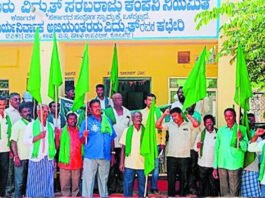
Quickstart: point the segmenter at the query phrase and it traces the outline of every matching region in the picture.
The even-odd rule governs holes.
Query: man
[[[55,127],[61,129],[66,125],[66,121],[64,115],[60,113],[60,105],[61,104],[57,103],[57,115],[56,114],[56,103],[53,101],[49,103],[50,112],[48,116],[48,122],[52,123],[54,126]],[[57,120],[56,117],[56,115],[57,116]]]
[[[265,140],[263,140],[258,142],[256,141],[260,138],[259,137],[264,135],[265,131],[265,130],[260,128],[258,129],[257,129],[255,134],[252,138],[249,145],[248,146],[248,151],[253,152],[262,152],[262,160],[260,166],[259,178],[257,179],[260,181],[261,187],[261,197],[265,197],[265,179],[264,175],[265,165],[265,149],[264,144],[265,146]]]
[[[61,131],[62,129],[66,124],[65,116],[61,113],[60,112],[60,105],[61,104],[57,103],[57,107],[56,108],[56,103],[53,101],[49,103],[49,106],[50,112],[47,119],[48,121],[48,122],[52,123],[55,128],[55,130],[57,130]],[[59,174],[57,174],[59,170],[59,167],[56,167],[55,181],[54,182],[55,186],[55,190],[56,192],[60,192],[60,185]],[[58,152],[55,157],[55,161],[58,162]],[[56,112],[57,110],[57,114],[56,116]],[[57,115],[57,120],[56,118]]]
[[[29,106],[25,103],[21,103],[19,107],[19,111],[20,113],[21,119],[16,122],[13,126],[12,128],[11,139],[11,146],[14,157],[14,170],[15,192],[15,197],[20,197],[25,196],[26,192],[26,187],[27,177],[28,167],[29,151],[29,146],[23,143],[25,129],[28,124],[31,120],[31,110]]]
[[[259,175],[259,162],[258,158],[256,154],[252,152],[246,152],[245,157],[245,161],[244,168],[242,172],[241,191],[240,195],[244,197],[260,197],[260,186],[258,181]],[[248,139],[252,139],[255,134],[255,129],[256,131],[255,124],[255,116],[253,113],[249,113],[248,116],[249,125],[249,129],[247,132]],[[263,139],[259,138],[257,142],[259,142]]]
[[[28,144],[30,151],[29,161],[28,168],[28,174],[26,194],[27,197],[54,197],[54,157],[56,153],[56,148],[54,138],[55,138],[54,129],[53,125],[47,121],[47,118],[49,113],[49,109],[47,105],[42,105],[38,107],[37,112],[38,118],[32,122],[28,124],[25,130],[24,143]],[[55,133],[58,134],[58,132]]]
[[[6,99],[4,97],[0,96],[0,197],[4,197],[5,196],[7,181],[8,177],[8,173],[9,165],[8,167],[9,161],[10,143],[9,141],[11,134],[11,126],[12,128],[11,119],[5,112],[6,103]]]
[[[231,108],[227,108],[224,112],[225,122],[226,120],[226,126],[221,127],[218,131],[215,145],[214,164],[213,177],[217,179],[218,178],[217,171],[218,170],[220,181],[220,186],[221,196],[239,196],[240,190],[240,186],[242,169],[244,164],[244,159],[245,151],[247,151],[248,141],[246,133],[246,128],[242,126],[238,126],[236,122],[236,114],[235,110]]]
[[[185,120],[191,122],[194,128],[192,131],[191,150],[190,149],[191,155],[191,159],[189,174],[189,192],[194,195],[197,194],[197,185],[198,171],[198,167],[197,163],[198,159],[198,155],[197,152],[194,151],[193,146],[197,135],[199,131],[198,127],[200,126],[201,120],[201,114],[197,111],[195,111],[196,105],[197,104],[193,104],[192,106],[186,109],[187,112]],[[173,103],[171,107],[171,109],[178,107],[182,110],[184,102],[185,102],[185,98],[182,85],[180,86],[175,97],[177,98],[176,102]]]
[[[9,97],[10,97],[9,102],[9,108],[8,108],[5,110],[6,112],[9,116],[11,120],[12,125],[21,118],[19,111],[19,107],[21,99],[19,94],[15,92],[11,93]]]
[[[133,193],[134,181],[135,176],[137,173],[138,181],[138,197],[144,197],[145,180],[144,169],[144,158],[140,155],[141,139],[144,132],[144,127],[142,124],[142,114],[137,111],[133,113],[132,118],[133,125],[125,129],[122,135],[120,140],[120,144],[122,144],[121,158],[120,165],[120,169],[124,174],[124,197],[133,197]]]
[[[20,94],[15,92],[12,92],[9,96],[9,108],[6,109],[6,114],[8,114],[11,120],[12,125],[14,125],[16,121],[17,121],[21,118],[20,115],[19,110],[20,100],[21,102]],[[12,195],[13,195],[14,191],[14,168],[13,155],[11,151],[10,155],[9,168],[8,176],[7,189],[7,194]]]
[[[108,197],[108,191],[107,187],[108,177],[110,166],[111,153],[113,140],[116,136],[116,134],[112,127],[111,123],[105,115],[101,115],[100,101],[96,99],[92,99],[89,104],[91,114],[86,121],[83,121],[79,134],[80,138],[85,137],[86,139],[84,147],[84,152],[83,175],[82,192],[82,196],[92,197],[96,173],[97,173],[97,177],[99,192],[101,197]]]
[[[172,102],[171,110],[172,109],[176,107],[180,107],[178,108],[182,109],[185,99],[185,97],[183,92],[183,88],[184,87],[180,86],[177,91],[177,93],[174,97],[175,101],[176,100],[173,104]]]
[[[104,96],[104,92],[105,88],[103,84],[97,84],[96,87],[96,93],[97,95],[96,100],[97,98],[100,102],[101,108],[103,110],[109,107],[113,106],[113,103],[111,99],[107,97]]]
[[[198,153],[194,150],[194,146],[195,140],[198,134],[200,129],[199,128],[201,121],[201,114],[196,111],[195,110],[196,104],[193,104],[192,106],[186,109],[187,112],[186,117],[187,117],[186,121],[188,121],[192,124],[193,128],[191,138],[192,138],[191,143],[191,151],[190,149],[191,155],[191,160],[189,174],[190,172],[189,179],[189,192],[194,195],[198,194],[197,193],[197,188],[198,170]]]
[[[22,101],[24,104],[25,102],[30,109],[31,111],[31,117],[32,119],[36,119],[37,115],[36,110],[37,110],[36,106],[37,108],[37,104],[36,100],[34,103],[34,100],[31,95],[28,91],[25,91],[23,94]]]
[[[170,110],[168,108],[156,122],[156,128],[161,129],[168,130],[168,134],[167,153],[166,152],[167,160],[167,166],[168,188],[168,196],[173,198],[176,194],[175,188],[176,176],[178,173],[180,176],[180,196],[184,196],[188,194],[188,176],[190,157],[190,148],[192,131],[192,127],[190,123],[184,121],[182,116],[182,112],[180,108],[177,107]],[[172,121],[163,124],[164,119],[170,112],[171,118],[172,116]]]
[[[197,128],[197,129],[192,130],[192,135],[191,148],[190,153],[191,151],[191,160],[189,173],[189,192],[194,195],[197,194],[197,185],[198,171],[198,167],[197,163],[198,159],[198,153],[193,150],[193,146],[197,135],[199,131],[199,129],[196,127],[199,127],[201,122],[201,114],[197,111],[195,111],[196,105],[196,103],[186,109],[187,112],[185,120],[191,122],[194,128]],[[182,86],[180,86],[175,97],[178,99],[177,101],[172,104],[171,109],[178,107],[182,110],[185,100],[185,98]]]
[[[77,115],[74,113],[67,113],[67,125],[63,129],[60,138],[59,164],[60,172],[60,183],[62,196],[67,197],[73,196],[74,197],[78,196],[79,192],[79,184],[81,176],[82,162],[82,143],[79,137],[78,129],[77,124]]]
[[[213,170],[214,156],[214,149],[216,137],[217,130],[214,126],[215,124],[215,120],[213,116],[211,115],[205,115],[203,119],[205,128],[203,130],[197,137],[194,146],[194,150],[199,153],[198,163],[199,167],[199,196],[207,197],[210,196],[218,196],[219,188],[219,184],[218,180],[214,179],[212,175]]]
[[[152,173],[151,186],[151,193],[156,194],[160,194],[160,193],[158,189],[159,169],[159,157],[157,157],[157,159],[155,161],[155,167]],[[146,108],[142,110],[141,111],[143,121],[142,122],[145,127],[147,120],[151,105],[152,101],[152,100],[156,100],[156,96],[154,94],[150,93],[151,94],[147,94],[145,99],[144,102],[146,106]],[[157,130],[157,137],[158,153],[160,153],[162,149],[163,151],[165,147],[165,139],[166,135],[165,134],[165,130]],[[157,120],[161,117],[162,113],[159,108],[156,108],[155,111],[155,120]]]
[[[113,107],[108,108],[104,111],[107,117],[111,120],[112,124],[117,136],[114,141],[114,148],[113,157],[115,158],[115,162],[113,166],[111,167],[110,171],[109,180],[108,185],[109,183],[109,191],[112,192],[121,193],[123,190],[123,174],[119,169],[119,165],[121,153],[121,144],[119,144],[119,141],[125,128],[129,126],[131,118],[131,114],[130,111],[123,106],[123,102],[122,95],[119,93],[115,93],[112,97],[113,103]]]
[[[74,100],[75,96],[75,92],[74,87],[70,86],[66,88],[66,96],[65,97],[71,100]]]

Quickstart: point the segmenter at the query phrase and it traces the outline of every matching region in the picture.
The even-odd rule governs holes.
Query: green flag
[[[42,103],[41,94],[41,68],[40,49],[40,41],[39,30],[37,27],[35,34],[33,50],[31,60],[29,76],[27,87],[27,90],[38,103]]]
[[[58,50],[56,36],[55,32],[54,34],[53,48],[52,52],[50,70],[49,78],[48,91],[48,96],[54,101],[58,101],[59,93],[58,95],[59,89],[59,88],[62,84],[63,83],[62,78],[61,70],[60,66],[60,62]]]
[[[195,64],[188,77],[183,87],[184,97],[185,95],[185,100],[183,106],[183,111],[187,108],[206,97],[206,48],[204,48],[198,59],[195,63]]]
[[[75,98],[73,103],[72,110],[75,111],[79,109],[84,104],[85,96],[86,93],[89,92],[89,63],[88,50],[88,46],[86,43],[85,48],[83,54],[81,66],[79,74],[79,76],[75,89]]]
[[[144,158],[144,174],[147,175],[155,168],[155,159],[157,158],[158,154],[157,141],[156,137],[155,118],[155,101],[153,100],[151,105],[150,110],[148,114],[148,118],[147,118],[145,130],[143,135],[142,140],[140,151],[141,154]]]
[[[251,139],[252,137],[249,127],[248,122],[247,112],[248,112],[250,108],[249,104],[249,100],[252,96],[252,91],[251,84],[249,78],[247,67],[244,56],[242,48],[242,47],[239,43],[238,48],[237,56],[236,69],[236,75],[235,92],[234,99],[235,103],[239,105],[244,111],[242,123],[244,125],[247,127],[247,133],[248,139]],[[250,164],[255,160],[256,156],[257,155],[253,152],[248,152],[248,150],[245,154],[244,163],[244,167],[248,166]]]
[[[118,57],[116,44],[115,43],[113,54],[112,64],[110,80],[111,86],[111,95],[113,95],[113,94],[118,92],[118,86],[119,82],[118,75]]]
[[[249,100],[252,96],[252,90],[249,78],[247,67],[244,56],[242,48],[242,47],[239,43],[238,48],[237,56],[236,69],[236,78],[235,91],[234,100],[236,104],[237,104],[243,109],[247,111],[250,109],[249,102]]]

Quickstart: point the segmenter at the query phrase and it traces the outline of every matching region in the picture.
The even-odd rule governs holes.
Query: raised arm
[[[164,113],[162,115],[157,121],[156,124],[156,128],[158,129],[162,129],[163,128],[162,124],[164,119],[165,119],[166,116],[170,114],[170,109],[166,109]]]

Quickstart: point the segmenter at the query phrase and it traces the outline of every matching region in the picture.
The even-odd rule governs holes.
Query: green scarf
[[[70,136],[68,132],[68,127],[66,126],[62,129],[62,133],[60,139],[60,143],[59,158],[59,162],[66,164],[69,164],[70,160],[71,146],[70,140]],[[83,144],[81,148],[82,150],[81,149],[82,157],[84,152],[83,148]]]
[[[106,115],[103,114],[102,116],[101,125],[101,133],[109,133],[111,137],[112,133],[112,127]]]
[[[232,138],[230,144],[231,147],[237,148],[237,133],[238,125],[239,124],[235,123],[232,128],[233,134],[232,133]],[[243,138],[246,134],[246,128],[243,126],[239,125],[239,131],[241,131]]]
[[[66,164],[69,164],[70,160],[70,136],[67,129],[67,126],[66,126],[62,129],[62,133],[60,139],[60,143],[59,158],[59,162]]]
[[[53,159],[56,153],[56,150],[54,138],[54,132],[52,127],[49,122],[46,122],[46,126],[48,133],[48,155],[50,159]],[[36,119],[33,123],[33,138],[41,133],[41,124],[39,119]],[[33,143],[33,149],[32,158],[37,158],[39,153],[39,149],[41,140],[39,140]],[[46,133],[47,135],[47,132]]]
[[[7,132],[8,138],[7,146],[10,147],[10,141],[12,126],[11,120],[9,116],[10,115],[6,115],[5,120],[6,118],[6,123],[8,126]],[[1,130],[2,130],[1,126],[1,122],[0,124],[0,139],[2,139],[1,135],[2,131]]]
[[[206,129],[204,129],[201,133],[201,138],[200,143],[201,141],[200,155],[202,158],[203,151],[203,147],[206,133]]]
[[[200,157],[202,157],[203,153],[203,149],[206,132],[206,129],[204,129],[201,133],[201,137],[200,141],[202,144],[201,143],[200,153]],[[214,129],[216,132],[217,134],[217,130],[215,127]]]
[[[116,119],[113,108],[111,107],[107,108],[104,110],[105,115],[110,119],[113,125],[116,124]]]
[[[128,156],[130,155],[131,151],[132,138],[134,129],[134,125],[131,125],[128,129],[126,135],[126,142],[125,151],[125,155]],[[145,129],[143,125],[141,127],[141,136],[140,141],[142,144],[142,139]]]
[[[263,145],[262,150],[262,160],[260,165],[259,180],[260,181],[262,181],[264,176],[265,164],[265,145]]]

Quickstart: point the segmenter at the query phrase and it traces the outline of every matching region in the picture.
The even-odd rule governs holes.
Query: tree
[[[265,83],[265,16],[265,5],[264,0],[245,0],[237,2],[228,2],[224,3],[218,8],[214,8],[211,10],[204,11],[200,13],[195,16],[195,21],[197,24],[196,29],[200,29],[203,25],[207,25],[211,21],[217,19],[222,15],[228,15],[228,21],[220,27],[219,31],[221,36],[225,39],[218,54],[218,57],[227,55],[231,55],[232,57],[230,61],[232,63],[236,59],[236,55],[238,44],[239,42],[242,45],[246,60],[251,81],[258,84],[258,87],[263,87],[264,89]]]

